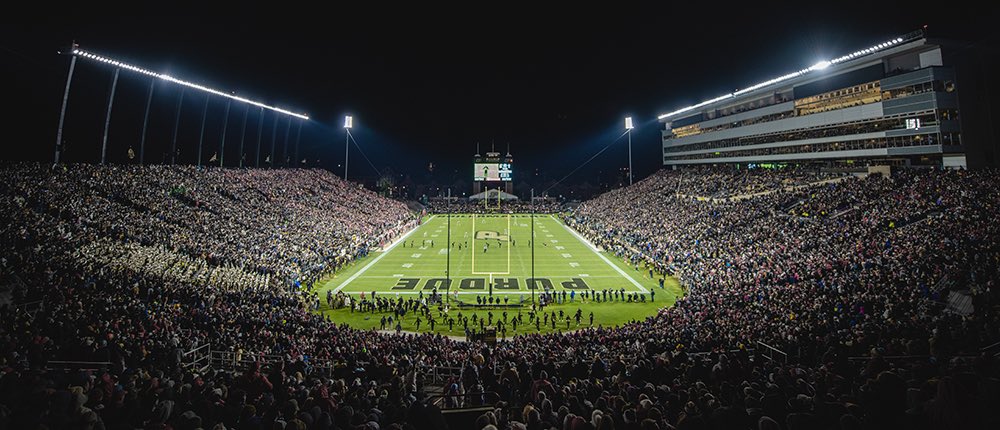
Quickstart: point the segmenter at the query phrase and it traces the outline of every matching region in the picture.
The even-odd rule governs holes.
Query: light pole
[[[106,152],[109,128],[113,104],[120,70],[119,68],[115,68],[110,89],[108,101],[108,107],[106,111],[106,117],[102,141],[101,158],[101,165],[104,165],[106,161]]]
[[[245,158],[244,151],[244,147],[246,131],[246,127],[249,109],[250,105],[248,103],[245,107],[241,128],[241,133],[240,144],[238,154],[239,159],[238,166],[243,169]]]
[[[627,131],[628,137],[628,142],[629,164],[629,184],[632,185],[633,180],[632,161],[631,138],[631,131],[634,127],[633,126],[632,117],[625,117],[625,127]]]
[[[349,115],[345,117],[344,127],[346,131],[345,142],[345,152],[344,175],[344,180],[347,181],[348,177],[348,164],[349,152],[350,130],[353,124],[353,117]]]
[[[147,99],[144,116],[143,123],[142,133],[140,141],[140,148],[139,163],[140,165],[144,164],[144,154],[147,128],[149,115],[149,111],[155,88],[156,79],[152,79],[150,83],[149,89],[147,93]]]
[[[231,104],[231,100],[227,100],[223,122],[222,132],[220,146],[218,154],[219,167],[223,167],[224,163],[224,153],[225,149],[226,135]]]
[[[60,155],[63,148],[62,142],[63,128],[68,100],[69,95],[77,58],[76,53],[78,52],[75,48],[75,42],[74,44],[73,56],[72,54],[68,73],[60,111],[54,155],[54,165],[58,165],[60,160]]]
[[[209,94],[206,94],[205,102],[203,107],[201,123],[201,129],[199,137],[198,151],[197,158],[197,166],[201,168],[202,151],[204,138],[205,124],[210,96]]]
[[[177,148],[177,134],[179,126],[181,110],[186,89],[182,88],[178,99],[176,111],[175,116],[175,126],[173,131],[171,147],[171,165],[176,164]]]
[[[261,143],[261,137],[263,130],[264,110],[262,106],[259,111],[258,120],[258,127],[256,140],[255,159],[255,167],[259,169],[259,159]]]

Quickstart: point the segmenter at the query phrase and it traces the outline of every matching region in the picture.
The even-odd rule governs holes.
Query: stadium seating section
[[[410,229],[417,221],[403,203],[381,197],[320,170],[199,169],[188,166],[0,165],[1,288],[9,303],[0,307],[0,428],[227,429],[525,428],[530,429],[723,429],[1000,428],[1000,389],[995,344],[1000,338],[997,284],[1000,267],[1000,173],[901,169],[889,177],[830,176],[803,170],[685,169],[659,172],[629,187],[607,192],[561,215],[564,221],[610,252],[679,277],[687,296],[654,317],[614,328],[586,329],[567,334],[525,335],[490,346],[430,335],[394,335],[339,326],[310,311],[320,299],[310,288],[318,279]],[[228,354],[230,364],[198,361],[194,352],[205,346]],[[972,298],[963,307],[948,299],[958,293]],[[458,370],[442,380],[436,376],[447,368]]]

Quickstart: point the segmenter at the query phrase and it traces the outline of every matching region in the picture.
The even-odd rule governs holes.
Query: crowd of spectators
[[[68,165],[52,170],[37,164],[6,165],[0,172],[7,201],[3,215],[6,226],[20,229],[7,232],[10,243],[16,246],[38,243],[61,248],[51,250],[57,255],[71,249],[81,264],[98,263],[103,265],[138,264],[159,275],[168,270],[177,276],[190,276],[189,281],[204,284],[213,270],[227,269],[244,272],[245,286],[300,285],[308,283],[395,237],[416,221],[403,204],[389,200],[345,182],[326,171],[314,169],[265,170],[261,169],[201,169],[189,166],[118,166]]]
[[[0,428],[171,428],[308,429],[443,428],[446,418],[425,395],[427,366],[451,366],[462,370],[438,390],[447,406],[491,404],[473,428],[586,429],[744,428],[748,429],[993,428],[1000,422],[997,366],[979,348],[1000,339],[995,303],[1000,253],[995,215],[1000,207],[1000,174],[989,171],[898,171],[890,178],[849,179],[793,189],[784,185],[808,182],[808,175],[795,171],[755,173],[696,170],[658,173],[632,186],[600,195],[564,219],[614,255],[680,278],[687,295],[655,316],[614,328],[601,327],[560,334],[518,336],[493,346],[430,335],[389,334],[341,327],[310,311],[318,297],[288,285],[347,260],[408,228],[412,218],[401,206],[318,171],[72,166],[52,171],[39,165],[16,165],[3,168],[3,279],[18,279],[11,294],[14,304],[37,297],[39,309],[0,306]],[[267,363],[206,370],[187,366],[185,352],[206,344],[233,354],[234,362],[272,357]],[[974,291],[977,311],[967,315],[947,311],[944,295],[958,288]],[[86,372],[53,370],[54,359],[110,362],[103,370]],[[701,201],[691,195],[733,196],[761,192],[747,199]]]
[[[832,180],[844,176],[839,174],[825,173],[814,169],[789,167],[779,169],[747,168],[739,169],[693,166],[680,170],[662,170],[651,176],[652,180],[645,185],[612,191],[603,195],[605,199],[627,191],[638,195],[654,187],[656,192],[663,195],[670,194],[682,197],[693,197],[701,199],[725,199],[750,196],[761,193],[777,191],[786,188],[793,188],[826,180]],[[642,194],[645,199],[661,197],[657,195]],[[602,200],[594,199],[593,204]]]
[[[901,170],[891,178],[850,179],[794,190],[779,189],[752,199],[707,202],[678,196],[690,174],[660,173],[628,189],[611,192],[585,203],[567,220],[599,244],[622,257],[677,275],[690,294],[674,309],[664,311],[673,317],[694,318],[677,327],[691,334],[691,327],[705,322],[710,331],[686,340],[698,349],[729,347],[751,339],[799,346],[805,340],[837,329],[864,328],[862,315],[880,312],[879,331],[912,326],[913,318],[931,318],[930,302],[943,292],[932,291],[943,277],[980,292],[990,288],[998,277],[996,264],[983,264],[997,258],[998,228],[988,221],[1000,204],[1000,197],[991,190],[999,181],[994,172],[912,171]],[[722,303],[741,307],[741,312],[716,315],[704,310]],[[866,334],[853,333],[855,353],[866,351],[873,341],[859,342]],[[775,321],[774,330],[762,332],[753,321]],[[997,334],[968,331],[965,335],[998,338]],[[625,210],[634,216],[619,216]],[[728,188],[744,186],[736,182]]]

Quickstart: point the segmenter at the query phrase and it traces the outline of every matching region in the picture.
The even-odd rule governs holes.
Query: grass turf
[[[328,290],[339,291],[358,297],[363,292],[368,298],[373,290],[383,297],[417,298],[420,291],[427,296],[436,285],[443,295],[449,277],[452,294],[449,299],[476,304],[476,296],[486,298],[490,283],[495,283],[494,297],[507,298],[509,303],[523,303],[524,323],[515,334],[508,325],[507,335],[567,331],[565,320],[561,319],[554,330],[549,324],[537,331],[534,324],[527,325],[532,293],[527,286],[531,273],[531,252],[534,244],[534,274],[539,283],[549,282],[555,292],[577,290],[574,302],[547,306],[546,313],[562,311],[572,316],[579,308],[583,313],[582,324],[572,320],[568,331],[590,326],[589,313],[594,313],[594,326],[616,326],[626,322],[643,319],[665,306],[671,306],[682,293],[676,279],[666,277],[664,289],[659,288],[658,277],[651,278],[647,268],[636,269],[613,255],[597,251],[552,215],[535,215],[533,242],[530,215],[451,215],[450,223],[447,216],[438,215],[426,218],[423,224],[383,251],[372,253],[320,282],[318,289],[322,303],[319,311],[337,323],[345,323],[360,329],[380,328],[381,317],[392,313],[352,312],[348,309],[330,309],[324,301]],[[626,293],[643,292],[646,303],[580,301],[581,287],[599,292],[605,289],[625,289]],[[415,314],[409,312],[402,321],[402,330],[414,332],[429,332],[429,327],[424,316],[418,331]],[[449,315],[456,316],[459,312],[468,317],[475,313],[479,319],[492,312],[495,320],[502,317],[503,310],[477,310],[459,309],[453,304]],[[433,332],[448,335],[464,335],[464,327],[457,322],[450,331],[439,316]],[[518,309],[506,309],[510,317],[517,315]],[[655,291],[655,302],[650,302],[649,290]],[[436,306],[431,312],[437,317]]]

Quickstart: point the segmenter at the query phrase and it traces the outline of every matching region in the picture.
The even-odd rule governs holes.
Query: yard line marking
[[[593,252],[617,272],[627,279],[643,293],[648,293],[648,290],[620,268],[607,259],[604,255],[602,255],[594,245],[579,234],[577,232],[550,215],[552,219],[559,223],[563,228],[582,242],[588,245]]]
[[[508,238],[507,255],[507,269],[506,274],[510,274],[510,270],[511,262],[510,264],[511,256],[511,251],[512,245],[511,247]],[[511,227],[511,221],[512,217],[509,213],[507,216],[507,227],[506,234],[510,235]]]
[[[554,235],[550,234],[546,234],[546,237],[554,237]]]
[[[567,253],[563,253],[560,255],[564,258],[571,258],[572,256],[571,254]]]
[[[555,246],[555,249],[558,250],[563,250],[566,248],[563,246]]]
[[[392,277],[402,277],[406,275],[403,274],[396,274],[392,275]]]
[[[576,262],[570,262],[569,264],[570,266],[575,268],[580,266],[580,264]]]
[[[388,254],[388,252],[396,247],[401,242],[418,229],[419,228],[414,228],[394,242],[379,255],[357,272],[356,272],[345,280],[333,290],[333,293],[338,292],[362,274]],[[426,221],[429,222],[437,216],[433,215]]]
[[[401,267],[406,268],[412,268],[413,264],[411,263],[405,263],[401,265],[403,266]]]
[[[475,256],[476,254],[475,249],[476,245],[475,240],[476,242],[475,235],[475,227],[476,215],[474,212],[472,215],[471,231],[473,240],[472,242],[473,248],[471,253],[471,264],[472,272],[475,273]]]
[[[588,277],[591,275],[587,274],[580,274],[577,276],[582,277]]]
[[[416,253],[411,255],[412,258],[420,258],[422,254],[418,253]]]

